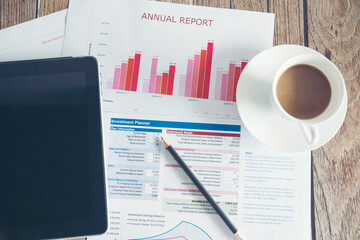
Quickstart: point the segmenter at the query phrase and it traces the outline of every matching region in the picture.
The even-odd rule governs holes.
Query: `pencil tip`
[[[170,143],[169,145],[162,136],[160,136],[166,147],[169,147]]]

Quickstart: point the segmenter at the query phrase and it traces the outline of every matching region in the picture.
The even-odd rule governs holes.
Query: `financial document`
[[[63,43],[65,25],[65,21],[67,10],[63,10],[58,12],[39,18],[20,24],[4,29],[0,31],[0,61],[7,61],[45,58],[60,57]]]
[[[110,229],[106,236],[97,237],[89,239],[188,239],[196,240],[211,239],[232,239],[232,234],[195,186],[164,147],[159,138],[161,136],[171,143],[226,213],[238,227],[245,239],[285,239],[310,239],[310,153],[292,154],[285,154],[270,150],[256,141],[242,126],[240,120],[224,119],[198,119],[189,117],[149,115],[145,117],[137,114],[106,112],[104,116],[105,132],[109,141],[106,148],[109,205],[110,215]]]
[[[111,0],[78,0],[70,2],[63,49],[63,55],[92,55],[98,59],[100,68],[104,117],[104,129],[109,205],[110,227],[106,235],[88,239],[161,239],[214,240],[233,239],[232,234],[162,144],[159,137],[164,136],[175,148],[239,229],[242,236],[246,239],[311,239],[310,205],[311,170],[310,152],[295,154],[280,153],[267,148],[252,137],[243,126],[236,107],[236,86],[242,71],[250,59],[261,51],[271,47],[273,40],[274,15],[272,14],[145,1]]]
[[[70,3],[63,49],[63,55],[91,55],[97,57],[99,62],[105,108],[110,108],[117,102],[116,108],[123,110],[162,114],[163,108],[167,108],[167,114],[174,111],[173,104],[181,105],[185,102],[189,106],[187,115],[197,114],[206,117],[212,113],[211,117],[239,117],[235,108],[235,95],[236,85],[242,70],[250,59],[259,52],[272,46],[273,37],[274,15],[255,12],[195,6],[146,1],[77,0]],[[151,109],[140,105],[129,104],[137,101],[139,95],[154,103]],[[226,114],[222,115],[213,115],[213,111],[209,111],[214,105],[225,110]],[[121,100],[125,95],[128,101]],[[213,100],[210,106],[207,100]]]

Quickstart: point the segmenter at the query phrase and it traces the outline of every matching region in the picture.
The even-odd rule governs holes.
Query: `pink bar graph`
[[[126,77],[125,86],[125,90],[130,91],[131,89],[131,82],[133,73],[134,65],[134,58],[132,57],[131,56],[128,60],[127,72]]]
[[[196,97],[197,95],[197,90],[198,80],[199,72],[200,58],[200,54],[195,54],[194,57],[194,63],[193,72],[191,88],[191,97]]]
[[[205,69],[206,61],[206,57],[207,51],[206,49],[202,49],[201,51],[200,58],[199,75],[197,91],[197,98],[203,98],[204,84]]]
[[[167,95],[173,95],[173,90],[175,74],[175,63],[170,63],[169,65],[169,69],[158,72],[157,67],[158,69],[158,63],[159,59],[157,56],[152,58],[151,68],[150,73],[149,86],[146,88],[143,84],[143,89],[148,89],[148,93],[153,93]]]
[[[229,74],[224,73],[222,74],[222,78],[221,93],[220,100],[224,100],[224,101],[226,100],[227,88]]]
[[[192,58],[188,59],[187,69],[186,80],[185,87],[185,91],[184,96],[186,97],[190,97],[191,95],[191,85],[192,75],[193,71],[194,59],[190,59]]]
[[[209,97],[209,92],[211,76],[212,61],[214,42],[212,41],[208,41],[206,49],[202,47],[200,54],[195,52],[194,58],[190,57],[187,62],[187,68],[186,77],[187,75],[185,86],[185,91],[184,96],[187,97],[203,98],[208,99]]]
[[[120,79],[120,71],[121,71],[120,67],[116,67],[115,69],[114,76],[113,84],[112,88],[115,89],[119,89]]]
[[[169,70],[168,84],[167,89],[167,95],[171,95],[173,94],[173,90],[175,74],[175,70],[176,66],[171,64],[170,63]]]
[[[233,101],[233,93],[234,85],[235,69],[235,64],[234,62],[230,62],[229,67],[229,73],[227,89],[227,93],[226,100],[229,101]]]
[[[107,81],[106,85],[106,89],[112,89],[113,85],[113,81]]]
[[[117,89],[129,91],[136,91],[137,89],[138,82],[138,78],[140,67],[141,52],[136,51],[138,52],[135,53],[135,57],[132,56],[128,57],[127,61],[123,61],[121,65],[122,66],[116,65],[115,64],[114,73],[112,88],[109,89]]]
[[[185,75],[180,75],[180,79],[179,92],[179,96],[184,96],[185,94],[185,87],[187,79],[187,76]]]
[[[125,90],[126,75],[127,73],[127,64],[128,66],[127,61],[126,63],[122,63],[121,66],[122,71],[121,69],[120,80],[119,89],[121,90]]]
[[[238,83],[241,72],[241,66],[235,66],[235,79],[234,86],[233,97],[233,101],[236,102],[236,97],[237,83]]]
[[[216,74],[216,78],[214,94],[214,99],[218,100],[235,102],[236,100],[236,92],[237,84],[239,80],[241,73],[243,69],[246,65],[247,64],[247,60],[243,60],[240,64],[238,64],[234,61],[229,61],[228,71],[224,72],[221,68],[217,68]]]
[[[129,90],[133,91],[136,91],[137,89],[138,79],[140,63],[141,54],[140,53],[136,53],[135,55],[135,59],[133,72],[131,84],[131,89]]]
[[[158,59],[159,58],[155,57],[153,58],[152,59],[151,69],[150,78],[149,89],[149,93],[154,93],[155,91],[155,87],[156,75],[157,69]]]
[[[162,75],[156,75],[156,79],[155,92],[156,93],[160,94],[161,92],[161,91]]]
[[[149,81],[151,80],[148,79],[146,80],[144,80],[143,83],[143,87],[142,92],[147,93],[148,93],[149,89]]]
[[[211,76],[211,67],[212,63],[213,47],[214,43],[209,41],[207,47],[206,63],[205,68],[204,86],[203,93],[203,98],[208,99],[209,97],[210,78]]]
[[[248,62],[245,60],[243,60],[241,64],[241,71],[243,71]]]
[[[218,68],[217,71],[216,78],[215,93],[215,97],[213,97],[217,100],[221,100],[221,94],[222,80],[222,76],[223,70],[222,68]]]

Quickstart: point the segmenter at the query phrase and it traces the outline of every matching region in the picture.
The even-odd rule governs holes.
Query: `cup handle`
[[[308,144],[313,145],[317,144],[319,140],[319,133],[318,129],[316,125],[305,125],[299,124],[302,131]]]

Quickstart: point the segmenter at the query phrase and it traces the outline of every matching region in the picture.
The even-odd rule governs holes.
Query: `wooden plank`
[[[40,17],[58,11],[65,9],[68,7],[69,0],[38,0],[39,2],[39,15]]]
[[[203,6],[216,7],[227,8],[228,6],[228,0],[191,0],[156,0],[158,1],[175,3],[190,4]]]
[[[193,1],[194,5],[207,6],[212,7],[227,8],[228,6],[228,0],[195,0]]]
[[[236,9],[246,10],[253,11],[266,12],[266,0],[231,0],[231,8]]]
[[[220,0],[216,1],[212,0],[156,0],[158,1],[175,3],[190,4],[204,6],[214,7],[227,8],[228,6],[228,0]]]
[[[269,0],[269,12],[275,13],[274,41],[274,45],[287,44],[293,44],[304,45],[304,23],[303,0]]]
[[[337,135],[327,144],[313,152],[313,159],[315,214],[316,239],[360,239],[360,123],[360,0],[331,0],[307,0],[308,32],[309,47],[315,49],[330,59],[334,64],[338,66],[345,79],[348,95],[348,111],[343,125]]]
[[[24,1],[20,0],[0,0],[0,29],[2,29],[8,27],[36,18],[37,1],[35,0],[28,0]]]
[[[156,0],[162,2],[178,3],[185,4],[189,4],[190,2],[190,0]]]

